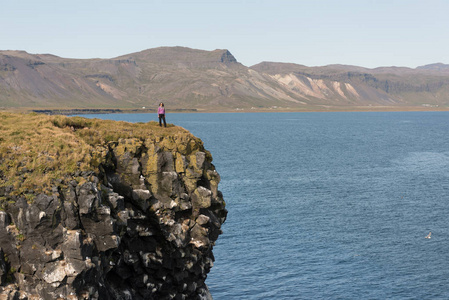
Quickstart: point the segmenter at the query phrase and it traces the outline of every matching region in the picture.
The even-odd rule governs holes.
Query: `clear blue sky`
[[[264,61],[289,62],[312,66],[319,66],[336,63],[362,66],[370,68],[381,66],[401,66],[414,67],[436,62],[449,63],[449,0],[381,0],[377,1],[359,0],[248,0],[234,1],[193,0],[185,1],[163,0],[159,1],[71,0],[1,0],[0,11],[0,50],[24,50],[30,53],[49,53],[68,58],[109,58],[160,46],[182,46],[204,50],[227,49],[244,65],[249,66]]]

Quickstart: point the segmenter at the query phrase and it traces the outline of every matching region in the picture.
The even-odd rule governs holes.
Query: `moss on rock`
[[[220,178],[212,163],[212,156],[204,148],[202,141],[182,128],[171,125],[162,129],[154,122],[132,124],[132,123],[31,114],[27,115],[0,113],[1,134],[0,139],[0,296],[21,294],[29,299],[70,299],[73,295],[85,299],[209,299],[205,280],[213,262],[212,249],[227,215],[223,198],[217,187]],[[9,291],[2,288],[9,283]]]
[[[171,125],[166,128],[160,128],[156,122],[140,123],[133,123],[75,117],[39,115],[35,113],[26,114],[0,113],[0,119],[2,134],[0,141],[0,190],[11,186],[15,195],[25,194],[27,190],[51,193],[50,187],[54,185],[56,181],[70,178],[73,174],[80,170],[95,170],[106,161],[108,150],[112,147],[116,155],[120,156],[127,152],[133,155],[142,150],[143,143],[154,149],[156,142],[159,148],[156,152],[163,151],[178,152],[185,155],[203,147],[202,141],[193,136],[185,129]],[[150,173],[156,171],[155,158],[151,157],[148,161],[148,169]]]

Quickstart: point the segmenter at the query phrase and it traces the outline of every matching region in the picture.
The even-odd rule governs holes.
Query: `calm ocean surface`
[[[216,168],[222,179],[219,187],[224,195],[229,213],[221,235],[214,249],[216,261],[206,281],[215,300],[244,299],[449,299],[449,112],[404,112],[372,113],[353,112],[349,113],[237,113],[215,114],[167,114],[167,121],[185,128],[203,140],[207,149],[211,151]],[[91,115],[85,116],[138,122],[156,121],[156,114],[122,114],[118,115]],[[431,239],[424,238],[431,231]]]

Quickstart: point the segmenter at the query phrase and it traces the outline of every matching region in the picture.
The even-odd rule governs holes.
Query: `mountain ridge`
[[[310,110],[335,108],[341,110],[357,107],[449,107],[449,65],[438,63],[418,67],[414,69],[405,67],[382,67],[371,69],[362,67],[337,64],[317,67],[312,67],[291,63],[264,62],[248,67],[242,65],[226,48],[210,51],[180,47],[158,47],[128,54],[109,59],[82,59],[64,58],[50,54],[30,54],[24,51],[0,50],[0,108],[112,108],[135,109],[145,107],[156,107],[159,102],[165,102],[169,108],[226,111],[241,109],[271,109]]]

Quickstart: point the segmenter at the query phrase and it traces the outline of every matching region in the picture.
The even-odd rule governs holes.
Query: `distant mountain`
[[[286,63],[278,63],[264,62],[251,67],[251,69],[268,74],[290,88],[294,92],[301,96],[312,96],[316,98],[330,100],[337,106],[381,105],[394,106],[449,106],[449,75],[444,68],[431,67],[414,69],[402,67],[384,67],[369,69],[355,66],[337,65],[332,65],[321,67],[309,67]]]
[[[418,67],[417,68],[417,69],[424,70],[440,71],[444,71],[449,72],[449,66],[448,64],[438,63],[434,63],[436,64],[431,64]]]
[[[217,110],[287,108],[298,110],[323,109],[350,109],[355,107],[414,106],[449,106],[449,65],[437,64],[420,67],[415,69],[394,67],[370,69],[355,66],[335,65],[312,67],[288,63],[263,62],[251,67],[242,66],[228,50],[205,51],[181,47],[160,47],[109,59],[68,59],[46,54],[33,55],[22,51],[0,51],[0,108],[18,107],[29,108],[129,108],[156,107],[161,100],[170,108]]]

